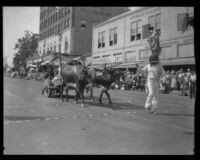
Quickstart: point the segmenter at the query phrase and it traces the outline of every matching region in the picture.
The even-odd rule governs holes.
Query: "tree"
[[[25,31],[25,36],[22,36],[24,37],[18,39],[17,43],[15,44],[15,48],[13,49],[17,50],[17,52],[14,56],[13,61],[13,65],[18,68],[18,67],[26,64],[26,60],[31,57],[35,55],[33,54],[36,54],[36,50],[38,46],[38,35],[28,31]]]

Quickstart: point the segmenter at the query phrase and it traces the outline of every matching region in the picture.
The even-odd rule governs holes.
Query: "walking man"
[[[156,114],[156,110],[158,103],[157,95],[159,94],[159,86],[160,82],[159,82],[161,77],[165,76],[165,72],[161,64],[160,63],[159,58],[156,54],[152,54],[149,59],[149,64],[148,64],[143,68],[141,68],[141,72],[142,71],[147,73],[147,79],[148,95],[145,106],[146,111],[152,113]],[[140,70],[140,69],[137,65],[137,69]]]

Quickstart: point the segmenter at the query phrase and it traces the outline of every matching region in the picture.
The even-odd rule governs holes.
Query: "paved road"
[[[97,88],[94,92],[96,102],[94,104],[86,98],[87,107],[81,109],[80,104],[74,104],[72,99],[67,102],[62,102],[57,98],[49,98],[40,95],[43,83],[42,82],[21,80],[4,78],[4,148],[5,146],[4,154],[170,154],[174,155],[179,154],[191,154],[191,151],[194,147],[194,105],[195,101],[185,97],[181,97],[176,93],[171,93],[168,95],[160,95],[160,104],[158,114],[154,115],[145,113],[144,106],[147,94],[139,92],[112,90],[110,92],[113,102],[112,108],[105,97],[103,100],[103,104],[99,106],[97,97],[100,92]],[[72,90],[70,94],[75,94]]]

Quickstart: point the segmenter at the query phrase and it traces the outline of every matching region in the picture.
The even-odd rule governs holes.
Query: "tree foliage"
[[[35,55],[33,54],[36,54],[36,50],[38,46],[38,36],[29,31],[25,31],[25,35],[21,38],[20,37],[15,45],[14,49],[17,50],[17,54],[16,52],[13,59],[13,65],[16,67],[18,67],[26,64],[26,60],[31,57]]]

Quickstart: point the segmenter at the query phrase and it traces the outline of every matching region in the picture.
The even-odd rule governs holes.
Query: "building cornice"
[[[152,7],[141,7],[135,10],[132,10],[121,14],[117,16],[110,18],[102,22],[94,24],[93,27],[93,29],[97,28],[108,23],[110,23],[117,20],[128,16],[132,14],[136,14],[137,13],[145,10],[150,8],[154,8]]]

